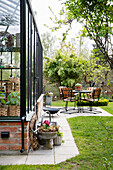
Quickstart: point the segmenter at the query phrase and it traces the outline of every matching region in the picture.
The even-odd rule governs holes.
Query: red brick
[[[0,144],[17,144],[18,143],[18,139],[0,139]]]
[[[20,145],[14,145],[16,146],[12,145],[14,146],[9,146],[9,150],[21,150],[22,148],[22,146]],[[28,150],[28,145],[25,145],[24,148],[26,150]]]
[[[26,127],[29,123],[30,122],[24,122],[24,124]]]
[[[10,145],[9,148],[9,150],[21,150],[21,145]]]
[[[0,126],[7,126],[8,124],[8,122],[0,122]]]
[[[21,136],[21,132],[16,133],[12,132],[10,135],[11,138],[21,138],[22,134]],[[28,137],[28,133],[24,133],[24,138],[27,138]]]
[[[26,150],[28,150],[29,146],[27,145],[25,145],[24,148]]]
[[[24,143],[27,144],[28,143],[28,139],[24,139]],[[22,143],[22,139],[20,139],[19,141],[20,145]]]
[[[9,122],[9,126],[21,126],[21,122]]]
[[[10,138],[21,138],[21,133],[14,133],[14,132],[10,134]]]
[[[27,138],[28,137],[28,133],[24,133],[24,138]]]
[[[17,131],[17,127],[0,127],[0,131],[4,131],[5,133],[7,131],[12,132],[10,131],[15,132]]]
[[[19,127],[18,129],[19,133],[21,131],[21,127]]]
[[[7,145],[0,145],[0,150],[7,150]]]

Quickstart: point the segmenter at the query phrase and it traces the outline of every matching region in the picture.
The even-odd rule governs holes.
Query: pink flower
[[[48,127],[49,125],[50,124],[48,120],[45,120],[44,123],[44,125],[45,123]]]

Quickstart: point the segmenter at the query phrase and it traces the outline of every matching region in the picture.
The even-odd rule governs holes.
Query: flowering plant
[[[54,94],[51,92],[47,91],[46,93],[45,91],[45,96],[52,96]]]
[[[49,128],[50,123],[48,122],[50,121],[46,120],[41,124],[43,125],[43,129],[45,129]]]
[[[46,121],[42,122],[42,127],[41,125],[38,129],[39,132],[54,132],[58,131],[58,127],[56,125],[52,125],[48,120],[44,120]]]

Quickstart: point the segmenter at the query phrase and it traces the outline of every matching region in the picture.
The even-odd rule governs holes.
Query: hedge
[[[101,99],[98,101],[94,101],[92,104],[92,106],[107,106],[109,101],[107,99],[101,100]],[[82,101],[78,101],[77,104],[79,106],[89,106],[90,104],[90,102],[89,101],[85,101],[81,100]]]

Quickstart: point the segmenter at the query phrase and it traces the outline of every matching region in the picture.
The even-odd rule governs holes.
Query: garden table
[[[76,93],[78,93],[80,97],[80,101],[81,99],[81,94],[85,94],[93,92],[90,90],[73,90],[73,94],[74,92],[76,96]]]
[[[81,94],[85,94],[93,92],[90,90],[73,90],[73,93],[75,93],[75,96],[77,92],[79,95],[79,99],[80,101],[85,99],[86,98],[82,98],[81,95]],[[77,104],[78,109],[78,113],[90,111],[87,109],[83,109],[82,107],[78,107],[78,106]],[[78,102],[78,101],[77,100],[77,102]]]

